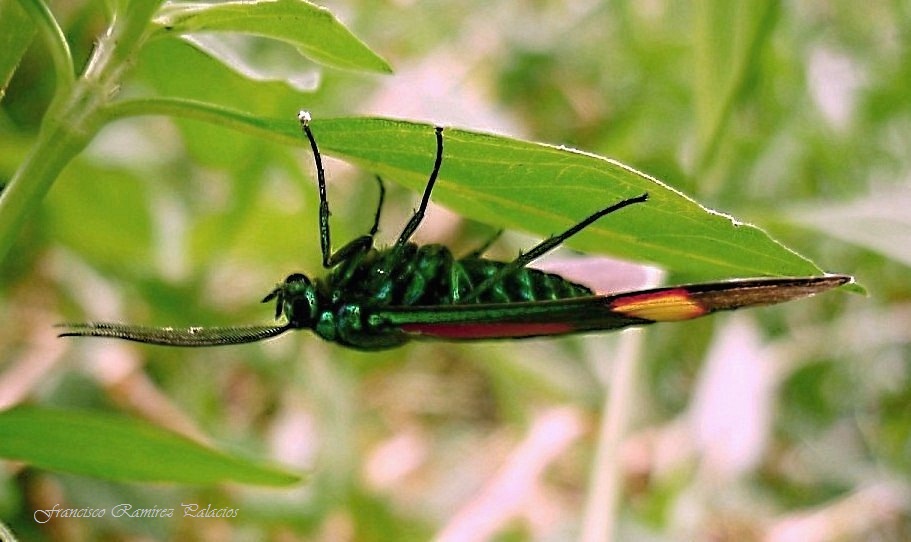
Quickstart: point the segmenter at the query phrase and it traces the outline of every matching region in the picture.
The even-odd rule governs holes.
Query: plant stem
[[[620,451],[633,414],[637,394],[638,368],[644,336],[644,330],[627,330],[620,336],[620,342],[609,383],[609,391],[604,403],[584,515],[580,540],[587,542],[609,542],[617,538],[616,526],[619,512],[619,498],[623,485],[623,475]]]
[[[159,115],[197,120],[231,128],[241,132],[271,139],[279,143],[289,144],[299,144],[301,140],[299,124],[295,121],[288,120],[286,130],[277,130],[273,121],[253,116],[249,114],[209,103],[179,98],[156,97],[126,100],[113,103],[106,107],[103,112],[106,121],[142,115]]]
[[[161,0],[134,1],[122,14],[115,13],[108,31],[99,40],[83,75],[73,82],[72,72],[65,78],[69,53],[58,25],[44,4],[36,0],[28,0],[23,2],[42,30],[56,44],[51,47],[58,79],[55,95],[43,119],[36,142],[0,196],[0,260],[7,255],[23,223],[37,207],[65,166],[86,147],[104,124],[103,107],[116,95],[124,74],[128,70],[137,51],[148,37],[151,29],[149,21]]]
[[[45,3],[40,0],[20,0],[21,7],[29,14],[43,38],[50,55],[56,78],[56,95],[62,95],[70,91],[74,83],[75,73],[73,62],[69,47],[62,30]]]
[[[85,145],[87,140],[80,138],[71,132],[68,134],[59,124],[50,130],[43,130],[37,141],[0,196],[0,260],[9,251],[22,224],[33,209],[35,209],[63,168]]]
[[[37,29],[33,19],[20,5],[18,0],[0,0],[0,103],[4,98],[9,84],[26,51],[32,42]]]

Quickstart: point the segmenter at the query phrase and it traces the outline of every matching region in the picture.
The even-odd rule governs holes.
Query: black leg
[[[309,126],[311,118],[309,112],[301,111],[298,116],[298,119],[304,132],[310,143],[314,158],[316,168],[320,201],[319,220],[319,228],[322,257],[322,261],[324,268],[328,268],[332,267],[331,260],[331,242],[329,220],[330,214],[327,196],[325,174],[317,144]]]
[[[373,225],[368,234],[370,237],[374,237],[378,231],[382,208],[385,196],[385,188],[382,179],[378,175],[375,177],[378,184],[379,190],[379,197]]]
[[[599,211],[586,218],[564,232],[546,239],[525,253],[521,253],[516,259],[504,266],[496,273],[488,278],[480,284],[466,297],[464,301],[472,301],[485,291],[514,271],[523,267],[552,250],[571,237],[604,216],[633,204],[645,202],[648,198],[648,193],[626,199]]]
[[[574,235],[604,216],[611,213],[633,204],[645,202],[648,198],[648,193],[626,199],[619,202],[593,214],[559,235],[553,236],[543,241],[527,252],[519,255],[511,264],[511,268],[518,268],[523,267],[552,250]]]
[[[432,190],[437,178],[441,166],[443,154],[443,144],[442,127],[435,127],[437,149],[434,166],[425,189],[419,208],[414,214],[406,226],[394,246],[401,246],[407,243],[418,227],[424,216],[430,197]]]
[[[356,238],[345,245],[332,254],[329,259],[329,267],[334,267],[341,262],[350,259],[352,255],[370,250],[374,244],[374,238],[378,230],[382,207],[385,195],[385,188],[382,180],[379,176],[375,176],[379,187],[379,199],[374,219],[374,222],[368,234]]]
[[[326,187],[325,174],[320,155],[315,139],[309,127],[310,116],[308,112],[301,111],[298,117],[304,132],[309,140],[314,156],[316,166],[320,200],[319,227],[323,266],[327,268],[331,268],[351,257],[351,255],[369,250],[373,245],[374,237],[378,230],[380,217],[385,195],[385,190],[381,177],[376,177],[379,187],[379,199],[373,223],[368,235],[361,236],[351,241],[333,253],[331,247],[331,240],[329,222],[330,213],[328,203]]]

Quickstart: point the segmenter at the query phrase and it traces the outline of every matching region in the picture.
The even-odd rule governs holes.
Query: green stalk
[[[36,142],[0,196],[0,259],[6,256],[14,242],[23,223],[33,213],[65,166],[88,145],[104,124],[103,108],[115,95],[138,50],[149,36],[151,18],[161,0],[140,0],[132,2],[122,13],[115,13],[108,31],[99,40],[83,75],[72,82],[72,71],[67,78],[69,52],[58,26],[44,4],[36,0],[25,0],[23,3],[51,44],[52,54],[58,77],[55,95],[44,117]]]
[[[6,257],[23,223],[41,201],[60,172],[79,151],[83,149],[87,140],[65,130],[60,124],[49,130],[43,130],[38,140],[5,189],[0,196],[0,258]]]
[[[28,12],[21,7],[18,0],[0,0],[0,103],[4,98],[9,84],[26,51],[32,42],[36,31],[36,26]]]
[[[645,330],[638,329],[625,331],[621,337],[602,410],[595,453],[579,539],[584,542],[612,542],[618,539],[618,527],[624,474],[622,470],[621,451],[634,416],[639,390],[639,373],[645,336]]]
[[[21,6],[32,19],[43,39],[50,55],[56,78],[57,94],[62,94],[69,91],[74,83],[75,71],[69,47],[64,34],[46,4],[40,0],[19,0]]]
[[[267,138],[280,143],[295,144],[300,142],[300,133],[296,123],[288,123],[293,129],[286,133],[277,133],[271,120],[259,118],[243,112],[208,103],[180,98],[158,97],[125,100],[112,103],[102,111],[107,122],[130,117],[148,115],[157,115],[196,120],[234,129],[239,132]]]

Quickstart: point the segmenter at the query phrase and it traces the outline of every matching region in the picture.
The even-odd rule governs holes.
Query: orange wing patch
[[[613,311],[629,316],[658,322],[687,320],[701,316],[708,312],[704,306],[697,301],[683,288],[672,289],[619,298],[612,301],[610,306]]]

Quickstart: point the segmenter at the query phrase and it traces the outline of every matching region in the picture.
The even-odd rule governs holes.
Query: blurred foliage
[[[252,39],[228,48],[244,53],[233,69],[203,61],[199,48],[171,41],[152,42],[143,50],[121,92],[128,96],[149,91],[214,103],[266,118],[282,118],[304,106],[322,116],[372,114],[486,130],[583,149],[631,164],[706,204],[757,224],[830,270],[856,274],[870,297],[835,294],[737,316],[760,340],[724,354],[745,379],[765,370],[768,386],[721,409],[747,413],[740,424],[713,440],[705,435],[711,421],[696,409],[719,389],[749,385],[736,379],[705,387],[720,341],[736,324],[732,315],[645,330],[634,427],[618,457],[624,484],[617,539],[781,540],[788,531],[808,540],[910,539],[911,411],[911,282],[907,281],[911,196],[911,12],[903,2],[557,2],[383,2],[364,0],[329,6],[353,33],[389,61],[395,76],[324,68],[301,58],[293,47]],[[37,211],[28,217],[0,271],[0,401],[125,412],[244,456],[267,457],[291,470],[312,472],[307,483],[284,490],[185,486],[149,487],[64,475],[7,463],[0,476],[0,517],[22,540],[257,539],[292,540],[423,540],[454,526],[513,455],[544,413],[567,406],[585,427],[528,487],[528,499],[495,529],[499,540],[570,539],[579,535],[588,488],[603,466],[595,463],[601,405],[622,336],[472,345],[418,344],[378,355],[347,351],[300,333],[263,344],[200,351],[55,340],[52,325],[62,320],[113,319],[151,324],[250,323],[270,317],[258,300],[289,271],[320,270],[312,165],[306,151],[196,121],[149,116],[110,123],[66,168]],[[56,84],[45,40],[33,38],[0,103],[0,182],[6,184],[32,147]],[[370,173],[331,160],[328,168],[335,240],[350,239],[368,229],[376,197]],[[33,521],[33,510],[53,507],[174,506],[183,501],[238,508],[236,520],[183,518]],[[56,2],[51,5],[80,70],[107,21],[103,2]],[[479,244],[491,229],[433,208],[417,237],[466,251]],[[416,203],[416,194],[392,184],[379,236],[391,239]],[[752,426],[761,434],[740,460],[724,454]],[[505,258],[535,242],[509,234],[494,250]],[[0,0],[0,26],[23,19],[15,1]],[[28,43],[30,27],[21,24],[3,43]]]

